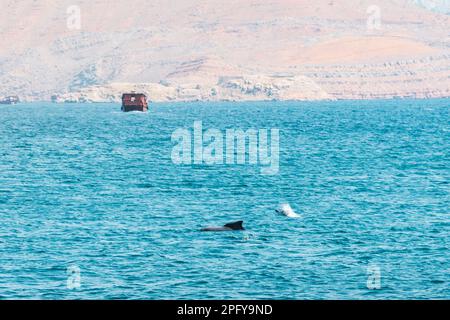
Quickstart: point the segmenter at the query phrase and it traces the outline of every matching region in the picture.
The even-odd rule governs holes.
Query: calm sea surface
[[[450,298],[450,100],[399,101],[296,103],[292,102],[152,104],[149,113],[121,113],[119,104],[71,104],[63,105],[40,103],[0,106],[0,299],[188,299],[311,299]],[[261,175],[259,165],[174,165],[171,159],[173,131],[180,127],[191,128],[195,120],[203,120],[203,128],[280,129],[280,170],[278,175]],[[227,223],[242,219],[247,230],[243,232],[208,233],[198,232],[201,227]],[[289,203],[302,218],[293,219],[278,215],[274,210],[281,203]],[[368,290],[368,281],[380,274],[380,290]]]

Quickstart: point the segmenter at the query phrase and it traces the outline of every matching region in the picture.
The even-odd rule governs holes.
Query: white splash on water
[[[288,217],[293,218],[300,218],[301,216],[295,212],[294,211],[289,204],[285,203],[283,204],[281,204],[278,210],[275,210],[278,212],[283,214]]]

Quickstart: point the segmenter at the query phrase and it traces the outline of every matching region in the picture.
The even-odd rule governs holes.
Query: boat
[[[144,112],[148,111],[148,105],[146,95],[142,93],[137,93],[131,92],[133,93],[124,93],[122,96],[122,105],[121,110],[125,112],[136,111]]]
[[[1,99],[0,100],[0,104],[7,104],[11,105],[12,104],[16,104],[20,102],[19,97],[17,96],[8,96]]]

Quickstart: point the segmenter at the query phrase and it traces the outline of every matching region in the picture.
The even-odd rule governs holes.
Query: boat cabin
[[[141,93],[124,93],[122,96],[122,105],[121,110],[125,112],[136,111],[146,112],[148,109],[148,105],[146,97],[146,95]]]

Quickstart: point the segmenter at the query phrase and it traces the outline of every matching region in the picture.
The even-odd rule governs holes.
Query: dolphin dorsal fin
[[[243,225],[243,221],[235,221],[237,222],[228,223],[223,226],[229,228],[231,229],[234,230],[244,230]]]

